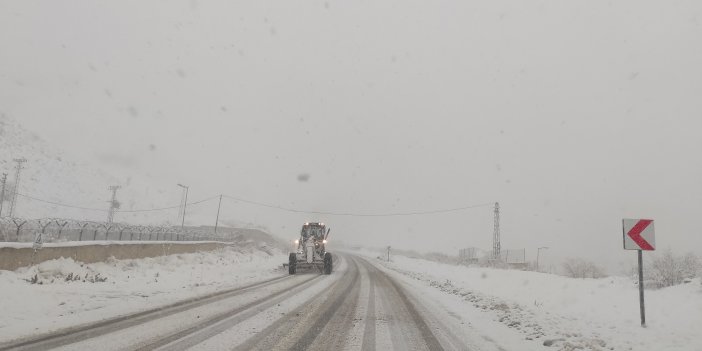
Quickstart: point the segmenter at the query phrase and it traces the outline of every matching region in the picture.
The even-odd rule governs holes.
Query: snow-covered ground
[[[387,271],[415,288],[415,292],[436,301],[466,323],[470,323],[480,334],[496,340],[508,350],[546,349],[567,350],[702,350],[702,286],[698,278],[687,284],[658,290],[647,290],[645,294],[647,328],[641,328],[639,317],[638,289],[631,279],[624,277],[611,277],[600,279],[575,279],[543,273],[450,265],[395,255],[390,262],[378,261]],[[376,257],[377,253],[363,252],[365,256]]]
[[[507,350],[702,350],[702,286],[698,278],[691,283],[669,288],[646,291],[647,328],[639,327],[638,290],[630,278],[612,277],[600,279],[574,279],[542,273],[451,265],[396,255],[390,262],[373,259],[376,264],[403,283],[430,308],[443,309],[447,316],[472,327],[476,336],[492,341]],[[286,261],[285,255],[276,249],[270,253],[252,246],[245,248],[228,248],[212,252],[174,255],[136,260],[115,260],[102,263],[84,264],[68,259],[53,260],[14,271],[0,271],[0,342],[153,308],[207,293],[243,285],[286,274],[280,264]],[[363,256],[376,257],[374,252],[360,252]]]
[[[53,260],[14,271],[0,271],[0,342],[20,337],[39,334],[58,329],[152,308],[207,293],[248,284],[283,274],[281,265],[288,258],[277,249],[260,249],[253,247],[243,248],[228,247],[217,251],[174,255],[133,260],[115,260],[101,263],[85,264],[68,259]]]

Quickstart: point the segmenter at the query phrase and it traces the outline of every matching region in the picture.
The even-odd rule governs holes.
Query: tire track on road
[[[354,279],[351,283],[351,290],[347,290],[341,295],[337,297],[336,301],[331,302],[332,306],[338,305],[335,311],[328,312],[330,316],[322,325],[321,332],[317,334],[323,337],[314,337],[310,345],[301,345],[300,350],[342,350],[349,341],[349,333],[351,331],[360,296],[361,288],[361,276],[366,274],[363,270],[359,270],[360,266],[354,262],[356,269],[356,275]]]
[[[365,323],[364,333],[362,347],[362,351],[376,351],[376,326],[377,320],[375,308],[375,280],[369,278],[369,291],[368,306],[366,310]],[[371,272],[367,270],[369,274]],[[368,268],[366,265],[366,269]]]
[[[238,307],[219,314],[206,320],[201,323],[181,331],[179,331],[149,344],[135,349],[135,351],[148,351],[156,349],[166,345],[169,350],[184,350],[197,344],[217,334],[234,326],[245,319],[254,315],[256,313],[250,313],[240,316],[244,312],[250,311],[254,308],[260,308],[264,309],[273,305],[313,283],[322,276],[314,276],[313,278],[303,281],[284,290],[272,294]],[[208,331],[205,334],[188,337],[201,331]],[[186,339],[174,345],[167,345],[169,344],[184,338]],[[217,324],[228,320],[231,323]],[[237,316],[241,318],[232,318]]]
[[[323,280],[333,278],[326,275],[317,275],[313,273],[313,278],[306,281],[307,284],[291,287],[279,294],[271,295],[266,299],[255,305],[248,306],[227,316],[218,321],[200,326],[199,330],[187,331],[178,334],[163,340],[159,340],[157,344],[151,345],[167,350],[185,350],[196,346],[207,349],[207,343],[199,345],[206,341],[216,339],[221,334],[234,328],[260,314],[265,314],[267,310],[286,302],[291,299],[304,290],[312,287],[315,282],[322,283]],[[337,259],[334,260],[338,263],[344,262]],[[143,350],[150,350],[155,348],[151,347]],[[220,339],[220,345],[224,345]],[[232,344],[236,345],[235,340]]]
[[[331,290],[325,290],[314,296],[301,306],[289,313],[283,318],[272,324],[257,335],[233,349],[240,351],[249,350],[315,350],[318,346],[322,350],[328,350],[327,345],[342,345],[348,330],[339,329],[336,333],[324,334],[323,331],[332,319],[337,311],[344,311],[339,314],[347,316],[346,322],[350,324],[360,290],[358,284],[360,277],[359,266],[356,260],[350,257],[343,257],[348,263],[348,271],[339,281],[335,282]],[[338,270],[336,274],[344,274]],[[317,340],[322,335],[323,339]]]
[[[244,286],[217,292],[189,299],[172,304],[149,310],[117,317],[102,321],[80,326],[64,329],[34,338],[10,341],[0,346],[0,351],[11,350],[44,350],[48,348],[55,348],[108,334],[172,315],[239,295],[251,290],[271,285],[288,278],[287,276],[281,276]]]
[[[412,342],[412,339],[421,339],[428,350],[432,351],[437,350],[445,350],[413,303],[409,299],[405,292],[392,278],[363,258],[358,258],[361,262],[370,273],[372,279],[381,289],[377,290],[384,295],[381,296],[383,308],[393,317],[391,321],[391,334],[394,348],[417,349],[421,346]],[[401,322],[407,317],[419,333],[419,336],[407,330],[407,325]],[[376,335],[373,335],[373,345],[376,341]],[[364,335],[364,348],[366,344],[366,335]],[[375,316],[373,316],[373,322],[375,322]],[[372,343],[369,339],[367,343]]]

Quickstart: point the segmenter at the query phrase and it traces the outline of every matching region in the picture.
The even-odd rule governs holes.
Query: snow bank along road
[[[239,288],[220,292],[177,303],[169,306],[62,331],[33,339],[18,340],[0,346],[0,350],[41,350],[48,349],[71,350],[298,350],[440,350],[469,349],[470,340],[463,340],[466,334],[457,332],[455,327],[445,325],[446,317],[419,302],[416,296],[364,258],[347,254],[336,255],[336,270],[330,275],[321,275],[316,272],[282,276]],[[493,345],[487,349],[499,349]]]

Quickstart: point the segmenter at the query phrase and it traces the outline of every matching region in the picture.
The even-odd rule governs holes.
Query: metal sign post
[[[644,283],[643,274],[643,262],[642,253],[644,250],[649,251],[655,250],[655,234],[653,220],[649,219],[623,219],[623,242],[625,250],[637,250],[638,260],[638,268],[639,280],[638,278],[639,292],[640,308],[641,326],[645,327]]]
[[[39,249],[41,249],[43,246],[43,236],[42,238],[43,233],[42,232],[38,232],[36,233],[35,234],[35,238],[33,244],[33,248],[35,254]]]
[[[643,269],[642,250],[637,250],[638,256],[638,263],[639,285],[639,290],[640,310],[641,326],[645,328],[645,309],[644,296]]]

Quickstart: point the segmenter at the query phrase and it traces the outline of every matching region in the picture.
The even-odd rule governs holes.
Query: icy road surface
[[[347,254],[336,255],[336,270],[328,276],[312,272],[292,276],[284,275],[243,287],[216,293],[170,305],[162,308],[96,323],[86,327],[70,329],[37,339],[2,345],[1,349],[36,350],[54,349],[63,350],[386,350],[499,350],[499,347],[473,335],[462,326],[445,324],[454,320],[446,310],[426,305],[403,284],[388,276],[367,259]]]

